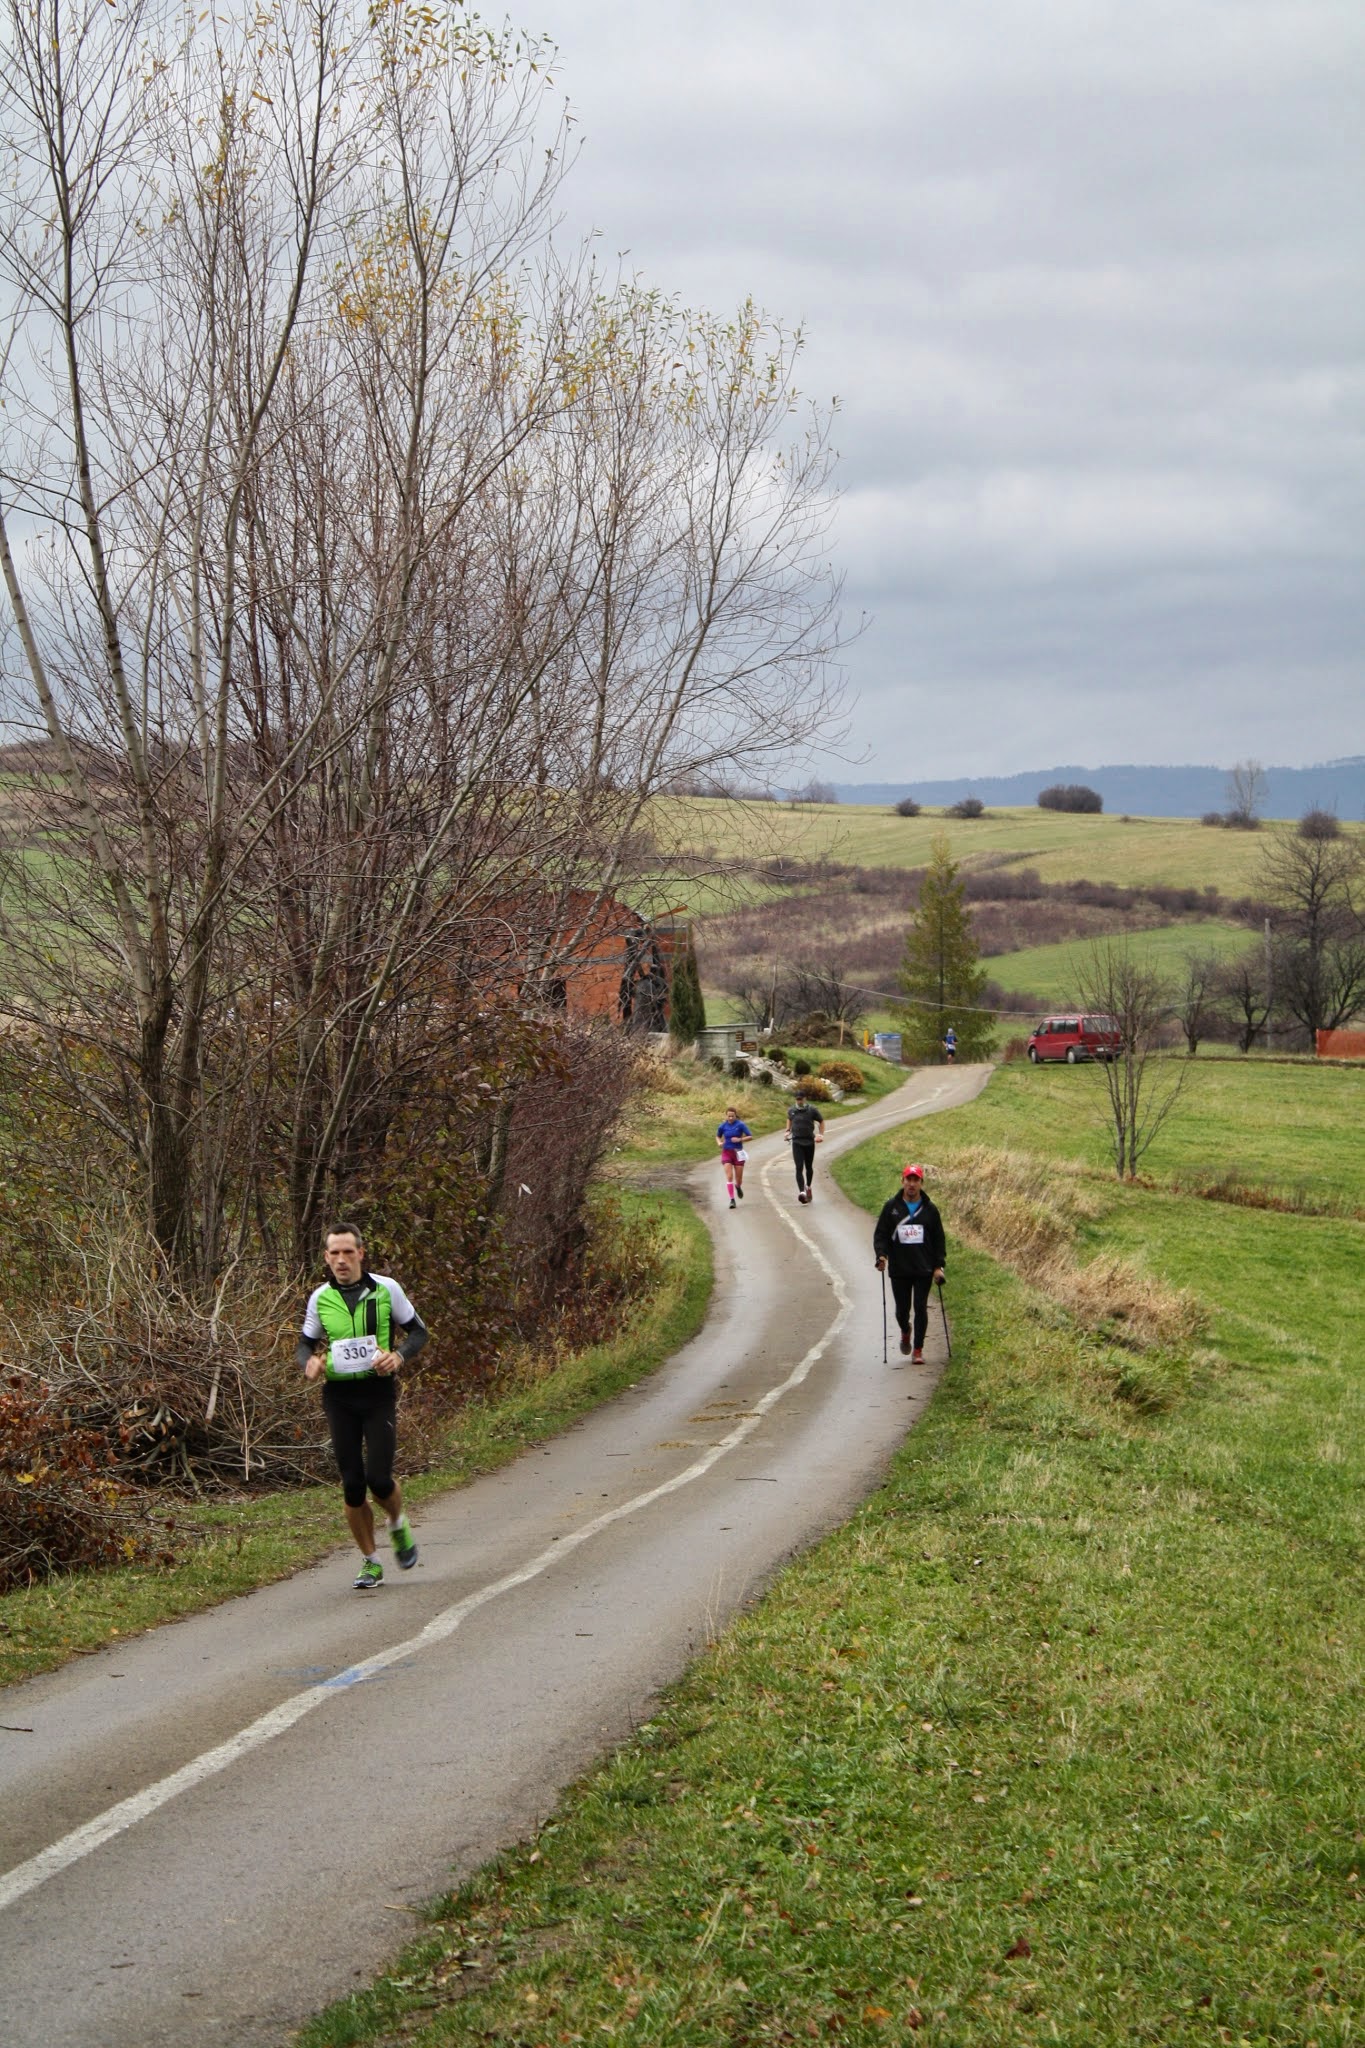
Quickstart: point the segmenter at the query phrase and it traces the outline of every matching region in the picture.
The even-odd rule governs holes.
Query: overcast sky
[[[849,659],[856,767],[827,764],[843,780],[1005,772],[1059,762],[1309,761],[1365,751],[1362,414],[1365,391],[1365,9],[1358,0],[861,0],[817,7],[785,0],[542,0],[543,17],[520,17],[559,42],[557,81],[576,109],[583,152],[563,194],[568,233],[598,228],[601,250],[690,301],[726,310],[746,295],[809,332],[803,388],[840,399],[841,507],[835,539],[851,616],[873,615]]]

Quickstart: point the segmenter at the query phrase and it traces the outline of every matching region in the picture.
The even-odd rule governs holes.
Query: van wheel
[[[1029,1061],[1036,1066],[1040,1061],[1040,1056],[1036,1047],[1028,1047],[1028,1054]]]
[[[1078,1064],[1078,1052],[1075,1046],[1068,1049],[1066,1056],[1067,1063],[1073,1065]]]

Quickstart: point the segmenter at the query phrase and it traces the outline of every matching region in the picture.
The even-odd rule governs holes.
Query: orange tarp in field
[[[1316,1052],[1319,1057],[1352,1058],[1365,1057],[1365,1031],[1337,1029],[1333,1030],[1318,1030],[1316,1034]]]

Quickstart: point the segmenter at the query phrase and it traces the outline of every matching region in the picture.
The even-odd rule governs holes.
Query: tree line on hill
[[[1100,790],[1111,813],[1192,819],[1227,804],[1228,767],[1109,764],[1098,768],[1069,764],[1004,776],[979,775],[968,778],[913,778],[913,795],[922,805],[940,809],[973,794],[989,806],[1012,807],[1034,805],[1041,790],[1053,784],[1081,783]],[[1265,815],[1291,820],[1313,805],[1332,811],[1344,819],[1365,819],[1365,754],[1305,767],[1265,766]],[[833,784],[834,796],[843,804],[893,806],[906,792],[906,781]]]

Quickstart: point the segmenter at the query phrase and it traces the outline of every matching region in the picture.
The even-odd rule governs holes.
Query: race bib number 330
[[[342,1376],[373,1372],[379,1348],[377,1336],[365,1335],[335,1340],[331,1346],[331,1366],[334,1373]]]

